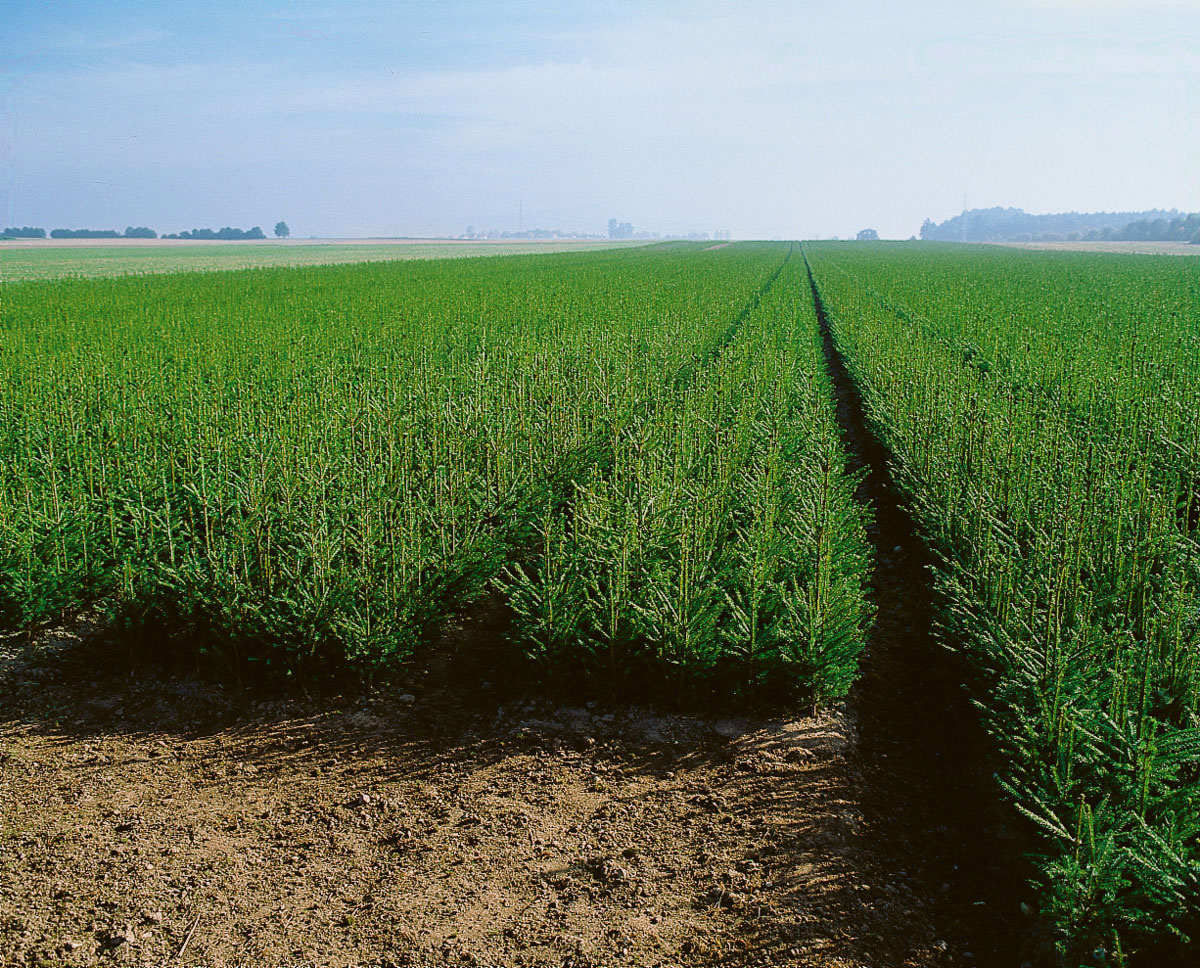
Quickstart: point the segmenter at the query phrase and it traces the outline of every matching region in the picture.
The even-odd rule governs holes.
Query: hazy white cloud
[[[1070,0],[1023,0],[974,8],[939,2],[920,6],[853,0],[847,3],[654,3],[605,7],[522,6],[519,21],[490,4],[469,4],[456,19],[438,5],[311,3],[264,7],[247,0],[234,15],[177,20],[183,4],[121,23],[18,23],[21,36],[71,56],[26,59],[5,106],[11,118],[0,217],[26,224],[145,223],[168,229],[214,222],[288,220],[300,234],[371,234],[460,231],[469,223],[515,229],[517,206],[546,227],[600,230],[611,215],[660,231],[725,228],[749,236],[848,234],[869,223],[886,235],[911,235],[925,216],[944,218],[960,206],[964,188],[973,204],[1013,204],[1032,210],[1200,205],[1200,138],[1194,120],[1200,17],[1183,4],[1106,3],[1095,18]]]

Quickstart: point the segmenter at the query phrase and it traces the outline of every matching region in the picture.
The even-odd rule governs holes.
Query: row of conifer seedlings
[[[98,614],[120,640],[216,662],[240,675],[249,667],[301,678],[341,669],[386,676],[474,601],[501,586],[514,605],[513,647],[543,661],[550,675],[573,673],[631,684],[780,681],[817,701],[846,691],[866,621],[864,548],[823,390],[811,310],[806,315],[785,245],[743,245],[708,252],[692,247],[579,255],[25,283],[6,286],[5,345],[0,370],[0,624],[30,630],[84,607]],[[539,594],[578,614],[569,631],[535,603]]]
[[[1077,256],[1055,259],[981,248],[861,249],[806,244],[838,344],[865,399],[867,413],[893,457],[895,473],[928,543],[940,559],[937,575],[944,642],[966,652],[980,674],[973,692],[997,751],[998,781],[1040,843],[1037,860],[1043,905],[1070,964],[1164,963],[1200,939],[1200,543],[1195,506],[1200,467],[1200,343],[1188,271],[1181,263]]]
[[[857,673],[857,662],[871,618],[868,596],[869,553],[863,508],[856,503],[837,429],[815,316],[799,258],[785,264],[777,280],[719,353],[687,380],[674,380],[653,407],[637,411],[614,432],[611,464],[576,481],[569,502],[549,503],[539,522],[538,555],[508,568],[502,581],[516,615],[512,634],[525,648],[556,669],[622,688],[633,682],[675,680],[693,688],[797,692],[815,705],[845,694]]]

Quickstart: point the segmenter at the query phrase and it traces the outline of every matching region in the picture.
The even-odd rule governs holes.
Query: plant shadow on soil
[[[963,764],[944,720],[903,694],[905,679],[929,683],[928,659],[898,657],[885,646],[913,636],[909,611],[884,601],[864,677],[845,709],[817,719],[781,710],[712,709],[707,713],[585,702],[522,679],[506,661],[503,609],[492,608],[451,631],[412,664],[413,677],[384,692],[290,694],[231,687],[130,661],[102,635],[54,637],[0,674],[8,699],[0,723],[0,782],[11,805],[4,822],[27,831],[15,904],[25,910],[8,938],[0,904],[0,948],[56,958],[65,923],[89,923],[95,957],[108,958],[125,925],[163,917],[137,940],[138,959],[168,957],[184,943],[194,917],[211,927],[187,949],[215,964],[249,951],[261,958],[383,959],[385,963],[611,964],[836,965],[1049,964],[1035,931],[1018,923],[1015,895],[985,836],[972,843],[973,802],[948,778]],[[154,870],[113,890],[105,855],[125,849],[131,828]],[[49,872],[78,863],[71,902],[36,903],[55,894]],[[225,872],[206,898],[194,893],[212,868]],[[879,568],[915,575],[893,554]],[[261,911],[287,910],[279,924],[263,924]],[[66,808],[73,813],[72,833],[61,830]]]

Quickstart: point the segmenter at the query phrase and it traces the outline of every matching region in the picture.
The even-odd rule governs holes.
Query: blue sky
[[[988,3],[822,2],[547,2],[254,0],[191,2],[0,0],[0,222],[49,228],[148,225],[165,233],[198,226],[270,226],[282,218],[302,236],[436,235],[491,228],[539,227],[601,232],[611,216],[662,233],[728,229],[739,238],[844,236],[871,225],[890,238],[911,236],[927,216],[939,221],[968,206],[1013,205],[1031,211],[1200,209],[1200,4],[1192,0],[992,0]]]

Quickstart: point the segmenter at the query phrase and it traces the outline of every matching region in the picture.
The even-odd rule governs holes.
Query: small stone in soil
[[[132,931],[127,928],[124,930],[113,934],[103,942],[104,946],[109,949],[115,949],[127,944],[131,943],[135,940]]]

